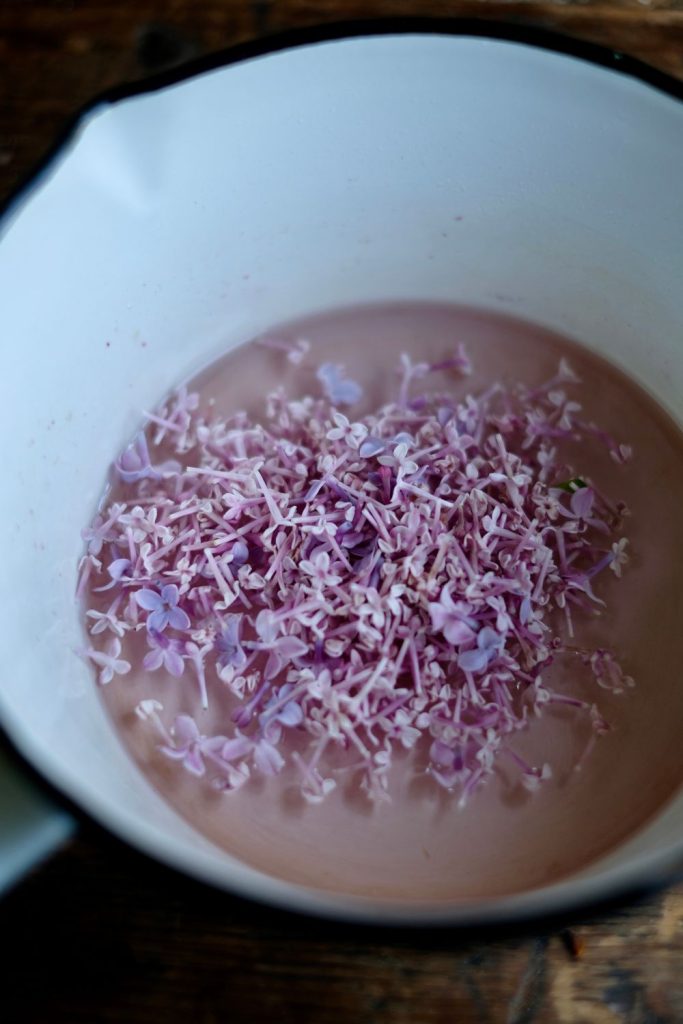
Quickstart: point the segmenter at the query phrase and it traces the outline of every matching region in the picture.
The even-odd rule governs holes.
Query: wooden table
[[[604,1024],[675,1024],[683,1020],[683,884],[630,908],[571,922],[571,931],[556,926],[492,933],[378,931],[307,920],[266,909],[205,889],[143,858],[89,825],[68,848],[28,879],[0,905],[0,1022],[96,1024],[100,1022],[226,1024],[271,1020],[279,1024]],[[0,0],[0,203],[41,156],[69,114],[101,90],[225,46],[279,30],[333,20],[380,15],[430,14],[502,19],[554,29],[623,50],[683,79],[683,1],[671,0],[289,0]]]

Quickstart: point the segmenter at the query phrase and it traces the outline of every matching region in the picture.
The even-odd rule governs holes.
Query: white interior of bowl
[[[683,798],[620,850],[567,883],[482,906],[400,907],[311,892],[260,875],[210,845],[174,814],[143,781],[108,725],[87,668],[74,653],[80,639],[73,596],[80,528],[93,513],[108,462],[137,425],[141,411],[220,352],[285,319],[339,305],[396,298],[451,300],[506,310],[574,335],[628,370],[683,421],[683,290],[680,286],[683,183],[683,105],[635,80],[574,59],[516,44],[478,38],[404,35],[353,39],[297,48],[218,70],[173,87],[94,111],[63,158],[15,214],[0,246],[4,463],[2,524],[6,538],[0,596],[2,617],[0,715],[21,750],[51,779],[114,830],[159,857],[218,884],[293,906],[368,917],[465,920],[553,908],[607,893],[627,881],[650,880],[683,852]]]

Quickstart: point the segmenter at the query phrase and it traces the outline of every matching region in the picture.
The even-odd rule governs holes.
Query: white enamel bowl
[[[86,667],[73,652],[79,633],[73,594],[80,528],[93,512],[106,465],[135,427],[140,411],[214,356],[274,323],[339,305],[391,298],[451,300],[514,312],[590,342],[649,388],[676,417],[683,421],[683,108],[672,81],[644,82],[641,68],[606,66],[534,45],[469,34],[391,32],[320,41],[237,61],[144,94],[93,107],[38,181],[10,208],[0,249],[1,420],[3,445],[0,720],[15,749],[50,783],[112,832],[157,858],[216,886],[294,909],[375,921],[481,923],[557,911],[663,880],[683,859],[683,795],[673,800],[655,822],[612,854],[569,881],[487,903],[405,906],[312,890],[263,875],[212,846],[175,815],[146,783],[112,732]]]

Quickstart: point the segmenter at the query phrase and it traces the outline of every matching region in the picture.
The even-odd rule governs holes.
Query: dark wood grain
[[[102,1022],[221,1024],[271,1020],[291,1024],[642,1024],[677,1024],[683,1020],[683,885],[622,911],[574,922],[570,932],[547,926],[497,933],[377,931],[298,918],[224,896],[175,875],[87,827],[73,844],[32,876],[0,905],[0,933],[3,945],[0,1020],[8,1024],[98,1024]],[[292,27],[342,19],[383,15],[429,14],[504,19],[551,28],[625,51],[683,79],[683,0],[620,0],[574,3],[509,0],[163,0],[0,0],[0,203],[48,148],[68,116],[101,90],[231,44]]]
[[[102,90],[197,56],[268,33],[342,19],[416,14],[489,18],[545,27],[625,51],[683,79],[683,3],[679,0],[608,0],[580,2],[525,0],[119,0],[0,0],[0,197],[8,194],[35,164],[70,114]]]
[[[176,875],[94,830],[83,829],[80,838],[6,898],[0,908],[2,943],[2,1021],[44,1024],[154,1024],[188,1020],[195,1024],[242,1024],[269,1020],[290,1024],[572,1024],[673,1024],[683,1021],[683,981],[679,970],[683,945],[683,886],[621,911],[573,923],[569,940],[565,929],[538,926],[501,933],[372,929],[332,924],[278,912],[220,894]]]

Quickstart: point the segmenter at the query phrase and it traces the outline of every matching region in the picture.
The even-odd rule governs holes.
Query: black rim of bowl
[[[84,120],[95,110],[133,97],[155,92],[206,73],[251,59],[313,44],[363,37],[413,34],[476,37],[519,44],[575,58],[637,80],[683,102],[683,82],[638,59],[613,49],[534,26],[478,19],[414,17],[390,18],[386,17],[337,22],[295,29],[229,47],[183,63],[169,70],[111,88],[97,95],[69,118],[42,158],[0,204],[0,241],[9,220],[20,210],[76,136]],[[629,900],[635,900],[655,893],[674,881],[683,869],[683,863],[679,870],[664,870],[658,876],[616,886],[603,896],[592,900],[553,907],[550,911],[520,911],[518,915],[502,915],[498,921],[487,916],[486,923],[415,922],[420,928],[447,927],[472,930],[521,928],[532,922],[544,921],[546,927],[559,927],[574,918],[617,907]],[[36,785],[79,820],[110,836],[111,832],[38,770],[23,754],[0,721],[0,747]],[[334,918],[334,911],[307,910],[306,916]],[[238,898],[259,899],[254,896],[232,890],[231,895]],[[136,851],[149,859],[155,859],[137,846]],[[182,869],[166,866],[167,870],[185,874]],[[354,915],[357,924],[364,919]]]

